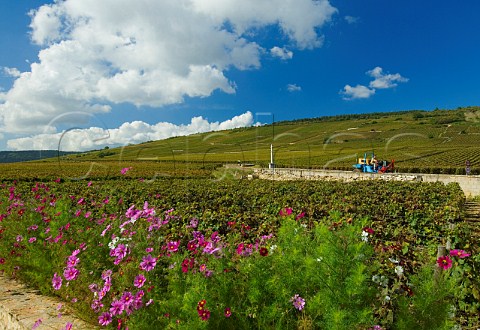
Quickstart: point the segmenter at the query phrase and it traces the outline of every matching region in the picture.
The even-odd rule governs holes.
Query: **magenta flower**
[[[438,258],[437,261],[438,266],[443,269],[446,270],[452,267],[452,260],[447,256],[442,256]]]
[[[66,268],[64,272],[64,275],[65,279],[69,281],[77,279],[78,275],[79,275],[79,271],[76,269],[72,267],[70,268]]]
[[[134,298],[131,292],[124,292],[124,293],[121,298],[121,302],[125,305],[123,306],[126,307],[130,305],[133,302]]]
[[[132,306],[134,310],[137,310],[143,307],[143,302],[142,300],[144,295],[145,295],[143,290],[140,290],[135,294],[134,299],[131,306]]]
[[[94,300],[92,304],[91,303],[91,308],[95,313],[99,313],[102,308],[104,307],[103,302],[102,304],[100,300]]]
[[[364,227],[363,230],[364,231],[368,233],[369,235],[373,235],[374,234],[374,230],[372,228],[368,227]]]
[[[33,225],[29,227],[28,230],[29,231],[34,231],[38,229],[38,225]]]
[[[29,243],[33,243],[37,240],[36,237],[31,237],[28,241]]]
[[[450,251],[450,256],[454,256],[458,257],[462,259],[470,256],[470,254],[463,250],[459,250],[455,249]]]
[[[298,220],[304,217],[305,216],[305,212],[303,211],[297,215],[295,219],[296,220]]]
[[[70,268],[76,266],[78,263],[80,259],[77,257],[72,255],[68,257],[67,266],[68,267]]]
[[[192,240],[188,242],[187,245],[187,249],[190,251],[195,251],[197,247],[197,245],[195,241],[196,240]]]
[[[39,327],[42,322],[42,319],[38,319],[34,324],[32,327],[32,330],[37,328],[38,327]]]
[[[67,322],[65,326],[64,330],[72,330],[73,328],[73,324],[69,322]]]
[[[132,169],[132,167],[125,167],[127,168],[122,168],[120,172],[121,172],[122,175],[125,175],[128,171]]]
[[[305,304],[305,300],[297,294],[295,294],[290,300],[293,304],[293,305],[296,309],[300,311],[304,308]]]
[[[106,312],[105,312],[98,317],[98,321],[100,325],[105,326],[111,323],[112,321],[112,315],[110,313]]]
[[[106,270],[102,272],[102,274],[101,278],[105,281],[112,276],[112,270]]]
[[[226,307],[224,311],[224,315],[227,319],[228,318],[232,315],[231,308],[227,307],[227,309]]]
[[[140,274],[136,276],[134,280],[134,286],[138,288],[141,288],[144,284],[146,280],[145,276],[142,274]]]
[[[236,251],[237,253],[237,254],[241,255],[244,249],[244,243],[240,243],[237,247]]]
[[[280,209],[279,215],[283,217],[288,216],[292,214],[293,209],[289,207],[285,208],[281,210]]]
[[[170,241],[169,243],[168,241],[167,247],[168,251],[173,252],[179,251],[178,250],[180,243],[180,241]]]
[[[113,300],[111,304],[110,312],[112,316],[120,315],[122,314],[124,310],[124,306],[123,302],[117,300]]]
[[[53,277],[52,282],[53,287],[55,290],[59,290],[61,288],[62,284],[62,280],[61,276],[58,276],[56,272]]]
[[[206,309],[204,310],[200,312],[199,313],[199,317],[200,315],[201,320],[206,321],[210,318],[210,311]]]
[[[112,256],[116,256],[118,258],[123,259],[128,253],[129,252],[127,247],[123,244],[119,244],[114,250],[110,252],[111,257]]]
[[[143,257],[142,261],[140,264],[140,268],[141,270],[150,271],[154,269],[156,265],[156,258],[152,257],[149,253],[147,256]]]

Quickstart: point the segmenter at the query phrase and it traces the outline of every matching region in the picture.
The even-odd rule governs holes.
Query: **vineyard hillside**
[[[77,170],[92,175],[116,172],[118,167],[125,166],[133,162],[138,165],[138,161],[148,165],[152,173],[169,173],[192,169],[210,172],[226,163],[243,164],[267,167],[270,161],[270,146],[273,146],[276,167],[331,169],[351,170],[357,159],[367,153],[369,157],[373,151],[379,160],[395,160],[396,170],[400,172],[464,174],[466,161],[470,162],[471,175],[480,173],[480,107],[467,107],[453,110],[443,110],[423,111],[419,110],[334,116],[270,123],[261,126],[198,134],[155,141],[115,148],[109,148],[73,155],[68,155],[41,161],[48,169],[53,161],[58,164],[61,171]],[[23,164],[19,168],[25,168],[27,173],[30,165]],[[41,172],[41,166],[37,163],[36,170]]]

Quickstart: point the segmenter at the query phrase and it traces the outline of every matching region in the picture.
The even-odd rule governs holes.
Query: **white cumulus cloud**
[[[16,79],[11,89],[4,92],[0,100],[0,130],[14,134],[31,133],[44,133],[46,124],[68,111],[85,111],[93,114],[115,111],[115,105],[126,102],[139,106],[160,107],[183,102],[186,97],[207,97],[217,90],[226,93],[235,93],[236,84],[227,77],[228,70],[233,67],[244,71],[260,68],[262,56],[268,53],[262,43],[266,39],[256,38],[260,30],[274,25],[278,26],[288,44],[299,49],[320,47],[324,39],[319,30],[338,11],[326,0],[151,0],[134,1],[128,0],[59,0],[31,11],[31,40],[40,46],[38,61],[30,64],[30,71],[20,73],[15,71],[9,71]],[[283,48],[282,56],[290,56],[287,50]]]
[[[403,77],[399,73],[393,74],[384,74],[382,67],[375,67],[375,68],[367,72],[367,74],[376,79],[370,82],[369,86],[372,88],[381,89],[385,89],[392,88],[397,86],[399,82],[408,82],[408,79]]]
[[[196,133],[224,130],[242,127],[248,127],[254,125],[253,114],[249,111],[222,122],[210,122],[201,116],[192,118],[190,123],[186,125],[177,125],[166,122],[160,122],[152,125],[141,121],[126,122],[117,128],[111,129],[99,127],[93,127],[78,129],[65,130],[59,133],[44,133],[22,138],[12,139],[7,141],[7,145],[9,149],[18,150],[57,150],[57,148],[63,151],[83,151],[101,148],[105,146],[124,146],[130,144],[137,144],[147,141],[163,139],[176,136],[183,136]]]
[[[21,73],[17,68],[12,68],[4,67],[3,70],[5,75],[16,78],[20,77]]]
[[[285,48],[286,47],[281,48],[277,46],[274,47],[270,49],[270,53],[273,57],[277,57],[283,60],[288,60],[293,58],[293,52]]]
[[[347,100],[358,99],[365,99],[370,97],[375,94],[375,89],[371,89],[365,86],[361,85],[356,85],[355,87],[349,86],[351,85],[346,85],[341,93],[342,95],[343,93],[343,99]]]
[[[393,74],[385,74],[380,66],[366,72],[367,75],[375,79],[369,82],[369,86],[360,85],[358,84],[354,87],[346,85],[340,93],[345,100],[360,99],[365,99],[370,97],[374,95],[377,89],[390,89],[396,87],[399,83],[403,83],[408,82],[408,78],[402,77],[399,73]]]

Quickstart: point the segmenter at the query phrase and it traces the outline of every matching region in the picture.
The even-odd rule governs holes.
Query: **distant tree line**
[[[29,161],[37,160],[54,157],[63,156],[71,154],[75,154],[77,152],[69,152],[53,150],[27,150],[25,151],[0,151],[0,163],[11,163]]]

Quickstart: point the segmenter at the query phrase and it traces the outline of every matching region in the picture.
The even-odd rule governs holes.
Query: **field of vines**
[[[207,175],[203,165],[193,169],[175,168],[177,176],[170,172],[138,174],[133,166],[104,168],[108,175],[69,178],[33,175],[3,177],[0,186],[0,272],[37,288],[44,294],[58,296],[73,307],[80,317],[94,325],[112,329],[441,329],[475,329],[479,327],[480,285],[478,246],[468,227],[461,222],[465,198],[459,186],[416,182],[342,182],[218,180]],[[443,255],[437,255],[439,245],[448,247]]]

